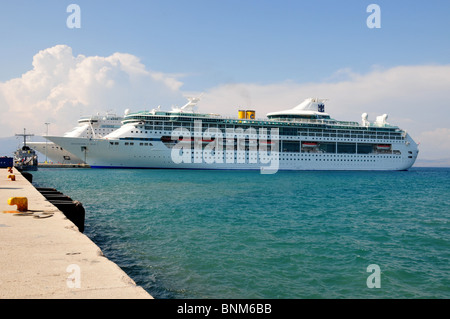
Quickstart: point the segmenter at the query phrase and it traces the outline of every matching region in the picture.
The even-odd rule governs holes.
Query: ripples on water
[[[161,170],[42,169],[33,173],[35,186],[56,188],[69,196],[82,202],[86,211],[86,234],[100,247],[106,256],[115,262],[155,298],[450,298],[449,216],[450,196],[450,169],[413,169],[406,172],[279,172],[273,175],[262,175],[257,172]],[[378,264],[381,270],[381,288],[368,289],[365,281],[370,274],[366,270],[370,264]]]

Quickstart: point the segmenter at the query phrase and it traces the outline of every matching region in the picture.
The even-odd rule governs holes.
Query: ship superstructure
[[[192,99],[183,107],[169,111],[162,111],[158,109],[126,114],[121,127],[113,132],[101,138],[83,139],[71,137],[49,137],[47,138],[85,160],[91,167],[211,169],[258,169],[262,171],[295,170],[406,170],[412,166],[418,156],[418,146],[405,130],[387,123],[387,115],[378,116],[373,123],[368,120],[367,114],[362,114],[362,123],[334,120],[325,110],[325,99],[309,98],[290,110],[268,113],[265,119],[256,119],[254,110],[239,110],[238,116],[233,118],[213,114],[197,113],[194,108],[199,99]]]
[[[99,114],[90,116],[84,116],[79,119],[76,127],[62,135],[65,137],[72,137],[92,139],[93,138],[100,138],[120,128],[123,117],[120,117],[115,114],[108,113],[104,116]],[[84,164],[84,160],[73,154],[67,150],[60,146],[51,142],[28,142],[28,145],[35,150],[47,157],[49,161],[56,163],[71,164]]]

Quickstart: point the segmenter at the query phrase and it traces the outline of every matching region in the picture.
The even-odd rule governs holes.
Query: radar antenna
[[[24,127],[24,133],[22,134],[15,134],[15,136],[23,136],[24,141],[23,142],[24,146],[26,146],[26,137],[30,136],[34,136],[34,134],[26,134],[26,130]]]

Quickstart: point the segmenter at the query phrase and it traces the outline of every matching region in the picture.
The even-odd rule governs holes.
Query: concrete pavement
[[[71,298],[78,299],[132,299],[153,298],[143,288],[138,286],[122,269],[102,255],[101,249],[85,235],[79,232],[76,226],[60,211],[43,197],[17,170],[13,169],[16,180],[7,177],[10,173],[5,168],[0,168],[0,299],[67,299]],[[22,213],[17,211],[17,207],[8,205],[9,197],[28,197],[28,211]]]

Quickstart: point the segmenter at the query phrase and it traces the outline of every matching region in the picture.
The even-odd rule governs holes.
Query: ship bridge
[[[325,106],[324,102],[328,99],[308,98],[301,103],[295,107],[291,109],[282,111],[268,113],[267,116],[270,119],[282,120],[303,119],[330,119],[330,115],[325,112]]]

